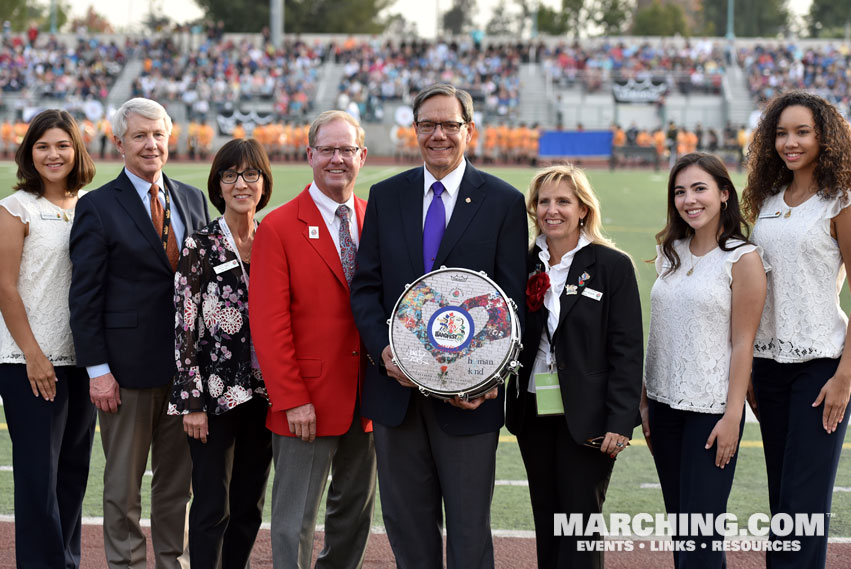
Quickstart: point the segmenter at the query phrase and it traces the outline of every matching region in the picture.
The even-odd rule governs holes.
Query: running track
[[[505,537],[495,536],[496,569],[536,569],[534,539],[523,537]],[[637,550],[630,552],[608,552],[605,557],[606,569],[662,569],[672,566],[671,553]],[[102,525],[88,524],[83,526],[83,548],[81,569],[106,569],[102,540]],[[395,564],[386,536],[382,533],[373,533],[368,545],[364,569],[395,569]],[[0,569],[14,569],[14,524],[10,522],[0,522]],[[251,569],[272,569],[269,531],[264,529],[260,533],[251,558]],[[851,539],[840,543],[830,543],[828,553],[827,569],[848,569],[851,558]],[[765,566],[763,554],[751,552],[728,552],[728,568],[733,569],[761,569]],[[322,533],[317,533],[314,555],[321,549]],[[153,567],[153,553],[148,539],[148,560]]]

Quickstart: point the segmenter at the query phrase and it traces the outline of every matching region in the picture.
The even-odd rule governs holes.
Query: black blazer
[[[404,387],[385,374],[381,365],[381,352],[389,343],[387,319],[406,286],[424,274],[422,247],[424,169],[420,167],[399,174],[373,186],[370,191],[358,253],[358,269],[351,286],[351,304],[356,323],[371,359],[364,381],[362,411],[364,415],[387,426],[396,427],[404,420],[413,389]],[[458,267],[485,272],[517,303],[521,320],[524,307],[525,281],[525,258],[528,240],[528,228],[523,195],[504,181],[476,169],[468,162],[453,212],[439,247],[434,266]],[[475,411],[462,410],[440,402],[434,402],[439,423],[447,433],[455,435],[476,434],[498,430],[504,422],[504,396],[501,388],[499,397],[485,402]]]
[[[151,388],[170,384],[175,374],[174,341],[174,273],[150,217],[126,173],[122,170],[120,175],[97,190],[87,194],[78,201],[70,239],[70,255],[72,262],[72,280],[69,299],[72,331],[78,366],[87,366],[108,363],[116,380],[124,388]],[[173,212],[181,216],[188,236],[208,223],[209,219],[205,197],[197,188],[169,179],[163,174],[164,185],[168,189]]]
[[[557,369],[568,429],[577,444],[612,431],[630,438],[635,426],[640,423],[638,409],[642,384],[643,346],[642,318],[638,288],[632,263],[626,255],[609,247],[591,244],[578,251],[572,261],[566,285],[577,285],[577,294],[565,295],[562,291],[559,324],[553,336]],[[547,309],[542,307],[536,311],[528,311],[520,360],[522,364],[519,382],[513,378],[507,389],[507,427],[514,434],[521,432],[527,419],[524,415],[529,380],[548,315]],[[528,256],[527,272],[531,274],[540,263],[538,255],[540,250],[536,245]],[[585,288],[602,293],[599,301],[582,295]],[[583,286],[578,284],[583,272],[589,275]]]

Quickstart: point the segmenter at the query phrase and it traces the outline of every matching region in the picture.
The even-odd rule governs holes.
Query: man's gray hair
[[[155,120],[164,119],[165,126],[168,134],[170,135],[172,130],[172,121],[164,107],[155,101],[145,98],[138,97],[126,101],[113,115],[112,123],[113,133],[117,138],[122,139],[126,133],[129,115],[136,114],[148,119]]]
[[[441,95],[455,98],[460,104],[462,112],[462,120],[466,123],[472,122],[473,118],[473,103],[472,98],[468,92],[457,88],[450,84],[442,83],[438,83],[427,87],[418,93],[413,104],[414,121],[419,121],[419,109],[426,100],[434,96]]]

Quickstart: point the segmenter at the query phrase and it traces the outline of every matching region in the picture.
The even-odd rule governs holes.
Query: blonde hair
[[[309,129],[308,139],[308,143],[311,147],[315,146],[319,130],[322,126],[338,120],[346,122],[355,128],[356,132],[356,144],[360,147],[364,147],[365,137],[365,131],[356,119],[351,115],[343,111],[337,110],[329,110],[323,112],[315,118]]]
[[[573,191],[580,203],[588,209],[583,221],[581,229],[590,242],[618,250],[613,241],[603,235],[599,201],[591,186],[589,181],[583,170],[570,163],[564,163],[539,170],[530,182],[527,201],[527,212],[535,227],[535,237],[541,234],[541,229],[537,221],[537,204],[540,191],[543,186],[550,185],[567,184]]]

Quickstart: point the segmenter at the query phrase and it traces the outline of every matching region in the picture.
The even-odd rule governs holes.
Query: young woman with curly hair
[[[851,259],[851,211],[847,189],[851,188],[851,127],[832,105],[818,96],[802,92],[788,92],[770,102],[750,144],[748,182],[742,198],[746,215],[754,223],[753,242],[762,247],[772,270],[768,275],[768,289],[765,307],[755,341],[752,379],[763,438],[772,514],[813,514],[824,521],[822,536],[792,535],[785,539],[800,539],[800,551],[767,552],[768,567],[825,567],[829,518],[834,483],[848,419],[845,412],[851,393],[851,354],[848,349],[848,319],[839,306],[839,295],[847,267],[842,259]]]

